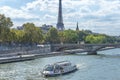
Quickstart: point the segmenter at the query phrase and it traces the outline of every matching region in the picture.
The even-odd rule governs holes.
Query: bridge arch
[[[116,48],[120,48],[120,44],[53,44],[52,46],[51,44],[51,48],[52,50],[50,51],[61,51],[73,49],[84,49],[84,52],[88,52],[89,55],[96,55],[97,53],[97,51],[105,50],[110,49]]]

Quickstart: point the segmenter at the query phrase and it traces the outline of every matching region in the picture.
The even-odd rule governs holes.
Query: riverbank
[[[4,57],[0,58],[0,64],[8,63],[17,62],[24,61],[31,60],[35,59],[35,56],[33,55],[22,55],[20,56],[16,56],[8,57]]]
[[[29,51],[26,53],[27,52],[19,53],[20,52],[16,53],[8,54],[4,54],[4,56],[2,57],[0,57],[0,64],[5,63],[17,62],[24,61],[33,60],[39,58],[49,57],[56,56],[61,56],[71,54],[80,53],[87,52],[83,49],[77,49],[73,50],[66,50],[62,52],[51,52],[47,53],[49,52],[45,53],[39,53],[41,52],[37,53],[34,52],[37,52],[35,50],[31,51]],[[106,48],[100,51],[106,50],[113,49],[111,48]],[[37,51],[38,52],[38,49]],[[33,53],[30,53],[31,52]]]
[[[24,61],[33,60],[39,58],[50,57],[54,56],[58,56],[62,55],[60,56],[65,55],[69,53],[56,52],[51,52],[49,53],[39,54],[35,54],[21,55],[17,55],[4,57],[0,57],[0,64],[6,63],[17,62]]]
[[[5,63],[16,62],[21,61],[32,60],[38,58],[39,55],[43,55],[42,56],[47,54],[51,52],[50,49],[50,45],[39,45],[37,46],[29,46],[25,47],[27,46],[18,47],[20,46],[16,47],[0,46],[0,63]]]

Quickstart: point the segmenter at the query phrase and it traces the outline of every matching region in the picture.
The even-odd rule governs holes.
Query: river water
[[[0,80],[120,80],[120,49],[113,49],[115,50],[110,50],[106,51],[98,52],[100,54],[96,55],[92,55],[78,54],[73,55],[59,56],[55,57],[41,58],[29,61],[21,62],[12,63],[4,64],[0,64]],[[44,78],[41,74],[40,72],[45,65],[51,63],[62,61],[63,61],[66,60],[70,61],[78,66],[79,69],[76,72],[65,75],[58,76],[56,77]]]

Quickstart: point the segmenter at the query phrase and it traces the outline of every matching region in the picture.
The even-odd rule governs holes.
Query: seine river
[[[99,55],[93,55],[77,54],[73,55],[59,56],[55,57],[41,58],[30,61],[20,62],[4,64],[0,64],[0,80],[120,80],[120,49],[113,49],[115,50],[111,50],[99,52]],[[69,73],[71,74],[56,77],[44,78],[41,74],[40,72],[45,65],[51,63],[62,61],[63,61],[66,60],[70,61],[78,66],[79,70],[73,73]]]

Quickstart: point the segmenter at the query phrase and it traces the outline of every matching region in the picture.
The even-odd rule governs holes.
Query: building
[[[78,21],[77,24],[76,31],[79,31]]]
[[[58,14],[58,18],[57,25],[56,25],[58,30],[61,31],[63,31],[65,29],[64,26],[63,22],[62,9],[62,0],[59,0],[59,5]]]
[[[19,30],[23,30],[24,29],[23,26],[17,26],[17,28],[15,29]]]
[[[40,29],[44,32],[42,33],[47,33],[49,29],[53,27],[52,25],[47,25],[45,24],[40,27]],[[17,26],[15,29],[19,30],[23,30],[25,28],[22,26]]]
[[[53,27],[52,25],[48,25],[44,24],[44,25],[41,26],[43,27],[40,27],[43,32],[43,33],[47,33],[49,30],[49,29]]]

